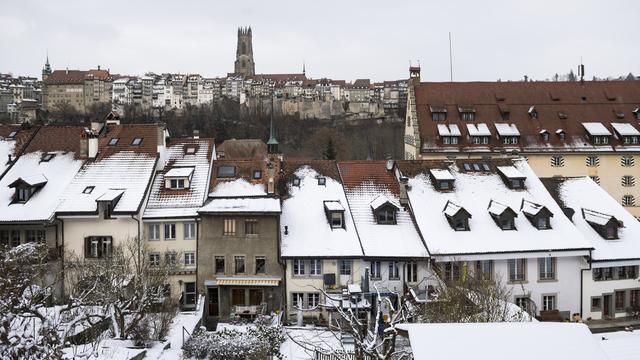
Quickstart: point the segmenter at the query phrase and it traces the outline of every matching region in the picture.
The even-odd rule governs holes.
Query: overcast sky
[[[472,80],[521,79],[525,74],[534,79],[542,79],[577,68],[582,55],[588,77],[626,74],[631,71],[640,76],[640,29],[638,21],[640,1],[636,0],[505,0],[379,1],[306,1],[216,1],[160,0],[153,1],[117,0],[100,1],[74,0],[57,1],[0,0],[0,72],[19,74],[40,75],[47,49],[53,69],[88,69],[100,65],[118,74],[142,74],[147,71],[199,73],[206,76],[224,76],[234,68],[237,26],[252,26],[256,73],[283,73],[300,72],[305,61],[308,76],[352,80],[358,78],[370,78],[376,80],[407,78],[409,61],[421,62],[423,80],[449,81],[449,59],[448,32],[453,34],[453,80],[465,81]]]

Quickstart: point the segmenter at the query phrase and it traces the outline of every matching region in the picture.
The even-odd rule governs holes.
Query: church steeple
[[[271,110],[270,127],[269,138],[267,142],[268,153],[271,154],[278,154],[279,152],[279,143],[276,138],[275,135],[273,119],[274,108],[273,103],[273,98],[272,96],[271,103]]]
[[[46,57],[46,62],[42,70],[42,80],[45,81],[52,72],[48,57],[48,51]]]
[[[234,66],[234,73],[246,77],[255,75],[255,66],[253,57],[252,42],[252,31],[250,27],[243,28],[239,28],[238,33],[236,59]]]

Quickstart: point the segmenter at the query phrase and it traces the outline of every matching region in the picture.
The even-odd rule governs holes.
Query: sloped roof
[[[259,196],[266,195],[266,187],[268,179],[267,169],[265,160],[242,160],[221,159],[214,161],[210,178],[209,197],[228,197],[251,196]],[[221,167],[234,167],[234,172],[233,176],[227,177],[219,177],[218,172]],[[261,179],[253,179],[253,172],[257,170],[261,171]]]
[[[626,123],[636,127],[636,121],[632,112],[640,103],[640,81],[587,81],[582,84],[578,82],[425,82],[415,86],[416,106],[419,122],[420,133],[425,151],[434,151],[441,146],[437,141],[438,131],[437,124],[458,124],[462,130],[467,125],[482,123],[502,123],[506,122],[515,124],[521,136],[519,144],[509,144],[509,147],[518,147],[522,150],[537,151],[591,151],[608,147],[590,145],[586,137],[586,132],[581,123],[586,122],[600,122],[611,131],[611,123]],[[429,104],[440,104],[449,110],[445,122],[432,120]],[[457,109],[457,104],[471,104],[475,110],[475,121],[463,121]],[[565,129],[567,136],[563,141],[557,136],[551,136],[546,143],[539,134],[543,128],[554,134],[560,128]],[[464,138],[463,133],[463,140],[456,146],[462,151],[473,151],[488,145],[474,144]],[[620,139],[612,139],[612,147],[616,150],[623,150],[632,146],[622,144]],[[493,137],[488,146],[492,150],[504,148],[504,144]],[[509,120],[502,120],[501,108],[509,108]],[[529,113],[530,106],[534,106],[538,117],[534,120]],[[624,118],[619,120],[613,111],[624,113]],[[567,114],[567,119],[560,119],[559,113]]]
[[[636,259],[640,264],[640,224],[617,200],[613,198],[601,187],[588,177],[564,178],[543,178],[545,184],[561,206],[571,208],[576,211],[572,218],[575,226],[580,232],[591,244],[595,249],[592,253],[592,258],[596,261],[631,259]],[[602,238],[588,223],[581,213],[581,209],[587,209],[611,216],[624,223],[624,227],[618,229],[618,240],[607,240]],[[610,218],[602,219],[603,223],[608,222]]]
[[[337,175],[337,165],[335,161],[317,161],[311,160],[307,162],[285,162],[285,184],[287,196],[283,201],[280,224],[281,244],[281,253],[283,257],[359,257],[363,255],[355,226],[340,179]],[[332,229],[325,213],[324,201],[339,201],[344,208],[344,228]],[[326,185],[319,185],[317,179],[320,175],[326,178]],[[300,186],[294,186],[292,182],[294,178],[300,179]]]
[[[414,224],[409,212],[402,207],[399,202],[399,185],[393,170],[389,172],[386,167],[386,161],[343,161],[338,163],[348,202],[358,232],[365,256],[382,258],[389,257],[395,257],[424,258],[430,256],[417,229]],[[399,209],[396,214],[396,224],[378,224],[370,205],[372,201],[382,194],[395,206]]]
[[[104,132],[99,139],[99,150],[98,159],[102,159],[123,151],[127,151],[155,157],[157,153],[158,139],[160,129],[158,124],[108,124]],[[112,138],[119,138],[117,144],[113,146],[108,145]],[[139,145],[132,145],[132,141],[136,138],[142,139]]]
[[[259,160],[266,158],[267,154],[267,146],[261,139],[230,139],[225,141],[217,147],[220,159],[242,159],[246,160],[250,159]]]
[[[500,204],[502,208],[520,209],[522,198],[546,206],[552,213],[561,213],[559,207],[525,161],[502,159],[484,161],[489,169],[480,172],[459,170],[464,161],[449,162],[448,167],[455,178],[456,186],[454,190],[449,192],[438,191],[434,186],[428,173],[429,167],[442,168],[443,161],[399,161],[398,165],[403,174],[409,177],[409,187],[408,194],[417,224],[432,255],[461,256],[467,254],[527,252],[578,249],[582,250],[591,248],[591,244],[584,239],[566,217],[554,217],[551,223],[552,228],[547,230],[538,230],[523,215],[514,219],[517,231],[504,231],[496,225],[487,208],[491,200],[493,206]],[[473,216],[469,221],[470,231],[456,231],[452,229],[442,211],[448,200],[464,208]],[[497,172],[496,167],[511,164],[526,176],[525,190],[512,190],[506,186]]]
[[[28,143],[32,138],[39,128],[37,127],[32,127],[24,128],[19,125],[0,125],[0,178],[3,174],[8,168],[9,166],[8,162],[9,156],[10,154],[14,161],[23,151]],[[15,133],[13,137],[9,138],[12,133]]]
[[[166,150],[166,162],[164,170],[156,173],[143,217],[148,218],[196,216],[198,208],[202,206],[207,196],[208,182],[210,174],[211,163],[213,159],[213,139],[185,139],[173,140]],[[190,187],[187,189],[177,190],[165,189],[165,175],[175,172],[179,169],[186,169],[191,176]],[[196,149],[195,154],[186,154],[185,148],[195,145]]]
[[[45,81],[45,84],[49,85],[70,84],[82,84],[86,80],[95,79],[106,80],[109,76],[109,72],[106,70],[99,70],[93,69],[91,70],[54,70],[48,77]]]

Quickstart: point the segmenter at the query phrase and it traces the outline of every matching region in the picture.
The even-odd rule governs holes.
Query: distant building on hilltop
[[[235,74],[245,76],[253,76],[255,73],[255,66],[253,57],[252,42],[252,32],[250,27],[246,28],[238,28],[238,37],[236,57],[234,72]]]

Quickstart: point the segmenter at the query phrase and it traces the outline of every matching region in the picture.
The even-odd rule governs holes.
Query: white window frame
[[[371,279],[381,279],[381,262],[379,261],[371,261],[370,264],[370,275]]]
[[[309,269],[310,267],[309,274],[311,276],[322,276],[322,260],[320,259],[311,259],[309,262]]]
[[[170,241],[176,240],[176,223],[164,223],[163,226],[164,231],[163,236],[164,236],[164,240],[172,240]]]
[[[184,223],[183,224],[183,236],[184,240],[195,240],[197,232],[196,231],[196,223],[194,222],[186,222]]]
[[[293,259],[292,262],[292,274],[295,276],[304,276],[305,274],[305,260],[303,259]]]
[[[185,251],[184,254],[184,265],[187,266],[196,266],[196,260],[195,251]]]
[[[149,241],[159,241],[160,239],[160,224],[158,223],[149,223],[147,229],[147,237]]]
[[[557,309],[557,298],[556,294],[543,294],[542,297],[542,311],[546,311],[555,310]]]

